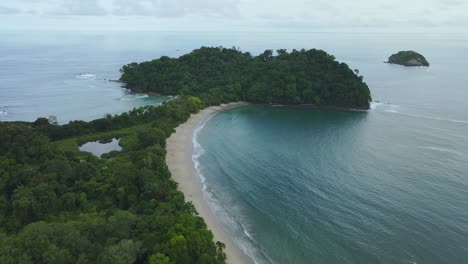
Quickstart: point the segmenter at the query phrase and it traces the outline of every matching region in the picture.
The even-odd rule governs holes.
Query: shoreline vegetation
[[[91,121],[73,121],[61,126],[45,118],[38,118],[34,123],[18,122],[0,123],[0,263],[14,263],[19,260],[25,263],[161,263],[226,264],[226,254],[230,257],[229,261],[244,263],[248,258],[240,253],[223,234],[214,217],[208,217],[201,201],[186,193],[186,182],[176,183],[178,165],[187,169],[187,162],[174,166],[168,153],[179,143],[168,140],[178,127],[188,121],[193,114],[209,112],[224,103],[244,101],[257,104],[306,105],[324,108],[368,109],[371,99],[369,90],[358,70],[351,70],[346,64],[337,62],[334,57],[321,50],[294,50],[290,53],[279,49],[275,57],[270,49],[257,56],[234,49],[204,47],[175,59],[164,57],[150,62],[132,63],[123,67],[121,81],[134,91],[152,92],[163,95],[178,95],[173,99],[165,102],[160,106],[146,106],[117,115],[110,115]],[[122,150],[103,154],[101,158],[77,150],[82,143],[119,137]],[[190,155],[187,144],[181,144],[178,155]],[[193,177],[193,168],[183,175]],[[229,248],[217,239],[227,241]]]

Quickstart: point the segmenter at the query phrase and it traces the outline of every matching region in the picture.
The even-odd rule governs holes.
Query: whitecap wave
[[[398,105],[386,102],[378,101],[374,101],[370,103],[370,109],[373,110],[382,109],[395,108],[399,108],[400,106]]]
[[[131,101],[147,98],[150,96],[146,94],[129,94],[131,95],[126,95],[120,98],[119,99],[119,100],[126,101]]]
[[[444,121],[448,122],[457,123],[468,124],[468,120],[450,119],[431,116],[419,115],[406,113],[402,113],[400,110],[400,105],[398,105],[390,103],[378,101],[373,101],[375,102],[371,102],[370,107],[371,110],[378,110],[378,111],[390,113],[397,114],[409,117],[419,118],[433,120]]]
[[[119,98],[118,100],[125,101],[133,101],[137,99],[133,98],[121,97],[123,98]]]
[[[437,151],[442,152],[450,153],[458,155],[462,155],[464,154],[456,150],[443,148],[432,146],[426,146],[424,147],[419,147],[423,149],[424,149]]]
[[[384,103],[373,101],[370,103],[370,109],[372,110],[376,110],[379,106],[383,104]]]
[[[397,114],[409,117],[419,118],[424,119],[441,121],[448,122],[466,124],[468,124],[468,120],[450,119],[443,118],[430,116],[419,115],[403,113],[400,112],[395,110],[385,110],[385,112],[388,112]]]
[[[81,74],[74,76],[78,79],[87,80],[96,80],[96,76],[97,77],[95,74],[91,74],[87,73],[88,74]]]
[[[407,114],[403,114],[405,115],[413,117],[421,118],[425,119],[429,119],[441,121],[446,121],[456,123],[461,123],[468,124],[468,121],[466,120],[448,119],[436,117],[426,116],[419,115]]]
[[[147,94],[135,94],[135,97],[133,98],[138,99],[147,98],[150,96]]]

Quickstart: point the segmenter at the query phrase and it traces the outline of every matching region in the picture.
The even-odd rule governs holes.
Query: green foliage
[[[184,201],[183,194],[177,190],[177,185],[171,178],[165,162],[165,140],[179,124],[186,121],[190,115],[203,107],[202,101],[196,97],[183,96],[159,107],[145,107],[119,115],[106,117],[107,121],[74,122],[61,126],[46,124],[44,120],[29,124],[0,123],[0,263],[190,263],[225,263],[226,257],[218,245],[213,242],[213,235],[207,229],[203,219],[197,216],[192,204]],[[123,150],[101,159],[77,150],[76,145],[87,139],[105,139],[118,134],[124,143]],[[59,138],[66,138],[71,136],[80,136],[57,142],[51,142]]]
[[[149,264],[169,264],[171,263],[169,257],[165,256],[166,255],[159,253],[155,253],[157,254],[152,255],[149,260]]]
[[[137,134],[139,145],[144,148],[157,144],[161,146],[165,146],[165,143],[166,135],[164,131],[158,128],[145,128],[138,130]]]
[[[132,240],[125,240],[120,241],[119,243],[107,246],[99,256],[99,263],[108,264],[120,264],[135,263],[137,260],[141,250],[141,242],[135,242]]]
[[[410,66],[429,66],[429,64],[424,56],[414,51],[401,51],[395,54],[394,54],[389,57],[388,63],[401,64],[399,65]]]
[[[122,74],[121,80],[125,82],[130,89],[141,91],[174,95],[178,94],[197,96],[207,105],[216,105],[221,103],[244,100],[257,103],[278,104],[311,104],[319,106],[333,106],[368,109],[371,98],[367,85],[362,81],[362,77],[352,70],[346,64],[337,62],[334,57],[321,50],[294,50],[290,53],[285,50],[278,50],[276,57],[270,49],[257,56],[234,49],[202,47],[178,58],[163,57],[159,59],[138,64],[132,63],[124,66],[121,70]]]

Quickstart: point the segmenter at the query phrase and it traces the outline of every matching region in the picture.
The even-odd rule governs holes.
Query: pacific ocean
[[[247,106],[220,113],[210,119],[195,137],[203,153],[198,159],[199,171],[205,179],[206,197],[238,244],[259,263],[464,263],[468,257],[468,108],[465,101],[468,96],[468,76],[464,73],[468,56],[465,39],[449,38],[414,38],[410,41],[384,36],[378,40],[379,45],[368,45],[376,40],[367,35],[359,35],[360,41],[353,42],[345,38],[332,44],[321,38],[323,46],[329,45],[339,59],[360,70],[370,87],[374,100],[371,110],[365,112],[309,109],[283,106]],[[412,48],[422,51],[432,63],[430,68],[411,68],[383,63],[385,55],[392,51]],[[333,34],[330,39],[341,38]]]
[[[130,93],[109,79],[119,78],[119,69],[124,64],[149,60],[165,55],[179,56],[201,46],[236,46],[255,55],[267,49],[322,48],[353,69],[358,69],[370,88],[374,101],[370,111],[341,111],[252,105],[221,113],[211,118],[199,132],[196,139],[200,145],[199,168],[205,178],[206,194],[214,210],[239,245],[260,263],[464,263],[468,257],[468,111],[468,76],[466,72],[468,57],[468,38],[464,35],[441,32],[388,32],[380,30],[365,30],[361,32],[322,29],[300,32],[170,32],[1,32],[0,55],[0,121],[34,121],[37,117],[55,115],[61,124],[73,120],[89,120],[123,112],[142,105],[161,103],[165,98]],[[408,68],[383,63],[391,53],[412,49],[424,54],[431,64],[430,68]]]

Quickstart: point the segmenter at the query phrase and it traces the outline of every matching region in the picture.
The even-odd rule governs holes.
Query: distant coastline
[[[201,180],[195,169],[192,159],[193,149],[193,138],[195,130],[212,115],[219,112],[249,104],[244,102],[237,102],[216,106],[212,106],[204,109],[196,114],[192,114],[187,121],[176,128],[176,132],[169,137],[166,142],[166,163],[173,179],[179,184],[178,189],[184,193],[186,200],[193,203],[198,213],[205,221],[209,229],[213,232],[215,241],[220,241],[226,245],[225,251],[227,258],[227,263],[236,264],[243,264],[254,263],[252,259],[243,252],[234,242],[231,237],[227,234],[216,215],[212,212],[207,202],[204,197]]]

